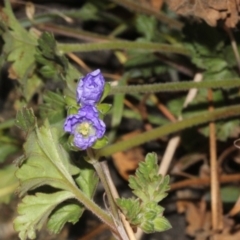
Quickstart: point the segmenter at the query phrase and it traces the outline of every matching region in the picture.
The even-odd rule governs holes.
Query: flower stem
[[[112,214],[115,220],[119,221],[120,219],[118,212],[118,209],[115,203],[115,201],[112,194],[104,171],[101,164],[100,163],[96,158],[94,155],[94,154],[93,150],[89,148],[90,149],[87,149],[88,156],[90,159],[90,161],[93,165],[101,181],[106,192],[106,193],[109,203],[111,211]]]
[[[87,149],[88,156],[90,159],[90,163],[92,163],[102,183],[106,193],[108,200],[110,208],[111,213],[117,229],[118,233],[122,239],[127,240],[129,239],[127,234],[123,226],[118,210],[118,208],[115,202],[111,188],[110,184],[108,181],[107,173],[108,169],[104,169],[108,167],[106,166],[108,165],[102,164],[96,159],[95,154],[93,150],[89,148],[90,149]]]
[[[71,185],[70,189],[71,189],[75,196],[78,201],[82,203],[85,207],[93,213],[106,224],[108,225],[113,232],[117,233],[117,232],[114,221],[112,219],[110,215],[108,214],[95,203],[90,199],[80,190],[75,186]]]

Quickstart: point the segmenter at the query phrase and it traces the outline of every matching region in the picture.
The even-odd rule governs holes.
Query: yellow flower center
[[[80,124],[77,126],[77,131],[84,136],[88,136],[90,134],[91,130],[91,126],[88,122],[84,122]]]

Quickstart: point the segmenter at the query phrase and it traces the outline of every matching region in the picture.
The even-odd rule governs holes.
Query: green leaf
[[[61,230],[65,224],[65,223],[69,222],[73,224],[75,224],[79,219],[83,212],[84,208],[80,205],[77,203],[63,203],[56,208],[50,216],[47,225],[47,227],[49,231],[55,234],[58,234]]]
[[[23,108],[17,112],[15,124],[24,131],[27,132],[31,131],[36,125],[36,121],[37,121],[32,108]]]
[[[18,206],[18,212],[20,215],[14,221],[14,225],[15,229],[19,232],[19,236],[21,240],[26,240],[27,238],[34,239],[36,238],[36,231],[42,228],[43,225],[51,213],[57,205],[63,202],[68,199],[74,198],[74,195],[70,192],[64,191],[60,191],[55,193],[50,194],[38,193],[33,196],[27,196],[23,198],[22,202]]]
[[[79,174],[75,179],[76,182],[80,188],[89,198],[93,198],[93,196],[94,194],[99,180],[96,174],[96,172],[92,165],[87,162],[83,159],[81,159],[79,164],[78,165],[81,170]]]
[[[170,189],[169,184],[168,186],[169,180],[169,176],[165,176],[164,178],[160,175],[158,174],[157,155],[153,153],[149,153],[146,157],[144,162],[141,162],[136,172],[135,176],[130,176],[129,181],[129,186],[133,189],[133,193],[140,198],[143,202],[148,202],[149,200],[158,202],[160,201],[167,196],[167,195],[166,191]]]
[[[106,115],[110,110],[112,106],[111,104],[101,103],[102,104],[98,104],[97,107],[98,111],[103,115]]]
[[[138,31],[138,32],[142,33],[146,40],[151,41],[154,37],[156,33],[157,24],[157,20],[154,16],[150,16],[150,17],[145,15],[139,14],[136,19],[136,27]]]
[[[101,137],[103,138],[97,140],[93,145],[92,148],[94,149],[98,149],[102,148],[108,144],[108,138],[105,136]]]
[[[56,43],[53,34],[48,32],[43,32],[38,40],[38,45],[41,51],[43,56],[46,58],[54,60],[54,56],[56,48]]]
[[[18,185],[18,181],[16,177],[15,176],[16,167],[11,165],[9,166],[4,168],[0,170],[0,177],[1,181],[0,182],[0,202],[3,203],[7,203],[9,202],[11,197],[16,189]]]
[[[62,55],[57,51],[57,47],[56,42],[52,33],[44,32],[40,37],[38,40],[38,45],[35,56],[36,62],[42,67],[39,67],[39,73],[45,78],[51,78],[58,81],[63,79],[67,74],[67,72],[69,68],[69,64],[67,58],[63,55]]]
[[[11,64],[9,70],[9,77],[13,79],[17,79],[20,83],[22,85],[24,97],[28,102],[39,87],[40,87],[42,83],[40,77],[34,74],[36,66],[35,61],[35,57],[37,42],[37,36],[29,32],[20,25],[18,20],[15,17],[12,11],[10,3],[7,0],[5,3],[5,8],[1,11],[0,22],[5,26],[1,28],[3,32],[2,37],[4,41],[3,50],[2,48],[3,54],[7,56],[7,61]]]
[[[168,229],[172,228],[171,224],[169,222],[166,218],[162,216],[163,217],[156,218],[153,222],[155,231],[159,232],[168,230]]]
[[[53,127],[52,129],[46,121],[45,123],[41,128],[37,128],[32,132],[28,135],[27,141],[24,145],[25,154],[27,159],[16,172],[16,177],[21,181],[20,194],[22,195],[28,191],[36,188],[43,185],[49,185],[53,187],[65,190],[69,189],[70,184],[76,186],[71,175],[77,174],[78,170],[75,166],[70,163],[69,157],[67,153],[59,143],[58,140],[59,136],[57,131]]]
[[[157,203],[167,195],[165,191],[169,190],[169,177],[164,177],[164,178],[160,175],[158,175],[157,155],[153,153],[150,153],[146,155],[145,162],[140,163],[136,173],[135,177],[131,176],[129,182],[130,182],[129,186],[133,189],[133,193],[139,197],[135,199],[126,199],[122,198],[115,201],[124,214],[130,223],[130,224],[140,228],[146,233],[152,233],[156,231],[164,231],[170,228],[171,226],[167,219],[163,218],[163,213],[164,209]]]
[[[107,97],[111,89],[111,87],[110,83],[106,82],[105,83],[104,90],[101,98],[100,101],[101,102]]]
[[[142,220],[141,217],[141,208],[139,199],[129,198],[131,199],[120,198],[115,200],[117,204],[120,208],[126,217],[129,222],[133,225],[136,226],[140,225]]]
[[[44,102],[45,103],[40,106],[40,113],[42,118],[44,119],[48,119],[48,121],[52,124],[58,123],[58,122],[62,121],[65,117],[65,100],[61,93],[49,91],[46,91],[43,96]]]

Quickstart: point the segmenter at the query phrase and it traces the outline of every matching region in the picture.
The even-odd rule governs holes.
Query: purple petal
[[[92,105],[97,103],[100,99],[104,90],[105,81],[99,69],[96,70],[88,74],[80,80],[78,85],[77,88],[77,102],[81,104],[82,105]]]

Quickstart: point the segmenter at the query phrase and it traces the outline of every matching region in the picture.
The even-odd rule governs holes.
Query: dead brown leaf
[[[181,15],[186,16],[193,16],[204,20],[211,26],[216,26],[219,20],[223,20],[226,26],[231,28],[235,27],[239,20],[240,0],[166,0],[167,4],[169,5],[170,9]]]
[[[162,8],[163,2],[163,0],[150,0],[150,2],[152,6],[154,9],[158,9],[158,10]]]
[[[126,180],[128,180],[129,176],[129,175],[133,174],[138,166],[139,162],[143,161],[144,159],[144,153],[142,148],[140,147],[136,147],[129,150],[122,152],[118,152],[114,154],[113,155],[113,161],[120,175]],[[129,134],[127,134],[121,137],[121,140],[125,140],[133,136],[133,135],[137,135],[141,133],[140,131],[136,131]]]
[[[206,205],[205,201],[202,201],[197,204],[193,203],[189,201],[178,201],[177,203],[177,207],[179,212],[185,212],[186,214],[186,220],[188,224],[187,229],[186,227],[186,232],[189,236],[196,237],[201,235],[201,240],[205,239],[202,234],[204,231],[204,235],[209,235],[209,234],[211,223],[210,213],[206,211]]]

